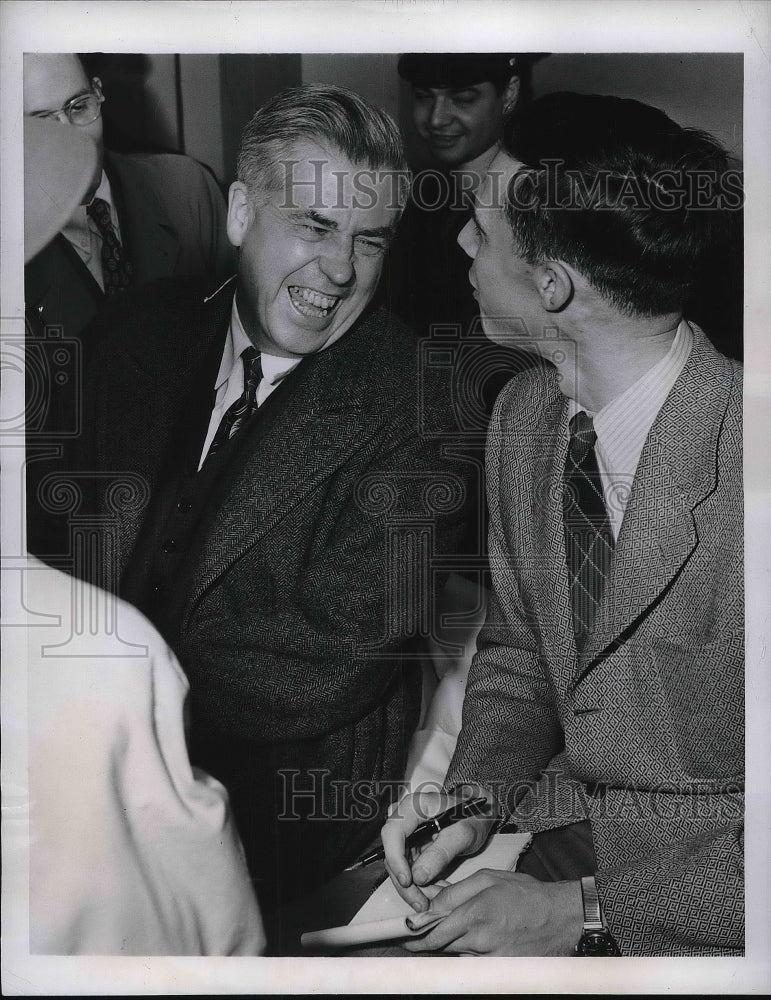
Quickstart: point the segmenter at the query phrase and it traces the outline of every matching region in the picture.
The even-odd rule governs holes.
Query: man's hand
[[[436,792],[424,792],[406,796],[400,800],[382,829],[382,841],[385,854],[385,866],[399,894],[418,912],[427,910],[429,900],[419,887],[434,882],[455,857],[474,852],[482,847],[494,826],[496,813],[492,812],[492,796],[487,795],[491,801],[491,817],[475,817],[462,820],[445,828],[429,844],[412,852],[406,845],[407,838],[425,820],[445,810],[458,801],[458,797]]]
[[[409,920],[417,928],[433,914],[450,912],[426,937],[408,940],[401,945],[412,952],[444,952],[450,954],[513,956],[559,956],[572,955],[583,928],[583,906],[580,882],[541,882],[524,874],[484,869],[462,881],[447,887],[435,896],[426,912]]]

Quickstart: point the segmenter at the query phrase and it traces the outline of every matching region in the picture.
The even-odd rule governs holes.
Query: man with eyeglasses
[[[23,91],[24,115],[52,122],[52,127],[73,128],[90,136],[97,148],[97,163],[82,202],[58,234],[24,267],[27,328],[28,544],[31,551],[45,559],[64,554],[67,545],[50,494],[62,483],[57,452],[80,432],[79,360],[84,330],[106,303],[130,287],[170,276],[225,275],[232,267],[232,252],[226,237],[224,200],[214,178],[197,161],[181,155],[121,154],[103,151],[101,106],[105,99],[99,78],[88,79],[78,56],[70,53],[27,53],[24,58]]]
[[[38,53],[24,55],[24,114],[84,130],[95,141],[99,153],[96,169],[83,202],[51,246],[46,260],[35,259],[28,273],[28,306],[36,310],[42,323],[62,321],[65,336],[77,336],[105,296],[110,297],[123,288],[172,275],[189,275],[228,271],[232,260],[225,233],[224,200],[212,176],[191,158],[169,155],[103,153],[101,106],[105,99],[99,78],[88,80],[78,56],[66,53]],[[35,280],[45,269],[48,279],[55,268],[69,280],[80,278],[77,300],[35,295],[44,291]],[[60,238],[64,237],[85,268],[79,266]]]

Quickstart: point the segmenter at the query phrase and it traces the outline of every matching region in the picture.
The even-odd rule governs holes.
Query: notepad
[[[301,940],[304,947],[345,947],[416,936],[427,932],[433,924],[412,932],[405,920],[416,912],[400,897],[389,877],[376,889],[347,925],[303,934]],[[533,837],[531,833],[495,834],[482,850],[472,856],[458,860],[454,867],[443,874],[442,881],[433,886],[421,887],[429,899],[437,894],[445,884],[458,882],[484,868],[513,871],[523,850],[527,847]]]

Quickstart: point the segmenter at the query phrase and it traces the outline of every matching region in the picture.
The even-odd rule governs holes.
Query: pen
[[[432,837],[443,829],[463,819],[478,815],[483,815],[488,812],[489,806],[487,798],[481,797],[471,800],[458,802],[443,812],[421,823],[407,839],[407,846],[411,848],[423,846],[430,841]],[[365,867],[385,857],[384,849],[380,847],[359,858],[356,862],[343,870],[350,871]]]

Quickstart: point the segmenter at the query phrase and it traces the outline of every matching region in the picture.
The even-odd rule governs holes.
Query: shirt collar
[[[77,242],[77,235],[88,232],[87,205],[78,205],[62,231],[63,235],[71,240],[69,242]],[[112,217],[114,210],[112,193],[110,183],[103,169],[100,183],[93,197],[103,199],[108,205]]]
[[[231,313],[231,317],[220,366],[215,385],[215,390],[219,389],[230,377],[244,350],[253,345],[245,330],[238,311],[234,295]],[[263,378],[271,384],[275,384],[296,367],[302,359],[296,358],[287,358],[261,353],[261,362]]]
[[[686,363],[693,344],[693,333],[687,321],[681,320],[669,352],[636,382],[623,393],[594,414],[587,411],[592,417],[598,443],[604,453],[609,467],[618,472],[634,473],[642,448],[655,419]],[[582,409],[575,400],[569,399],[568,417],[572,417]]]
[[[113,201],[111,188],[109,180],[105,171],[103,169],[101,180],[99,186],[94,194],[94,198],[100,198],[106,202],[107,202],[111,209],[113,208]]]

